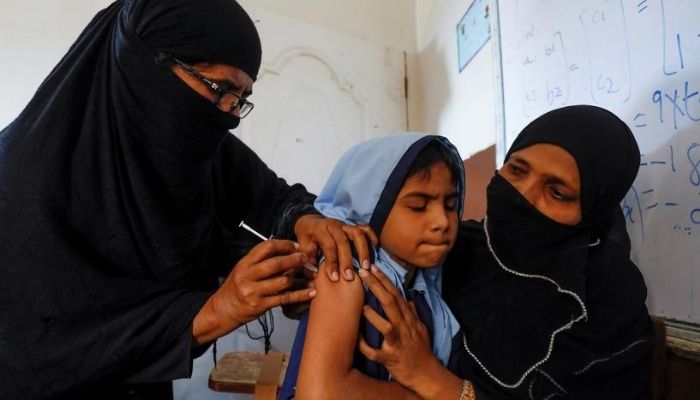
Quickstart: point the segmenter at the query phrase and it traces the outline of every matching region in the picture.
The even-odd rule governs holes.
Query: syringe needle
[[[239,227],[241,227],[247,230],[258,237],[264,241],[266,241],[270,239],[266,237],[258,232],[248,225],[242,220],[239,224]],[[307,269],[313,272],[318,272],[318,268],[309,263],[305,263],[304,266]]]
[[[263,240],[266,241],[269,239],[258,232],[253,229],[253,228],[249,226],[242,220],[239,224],[239,227],[241,227],[247,230]]]

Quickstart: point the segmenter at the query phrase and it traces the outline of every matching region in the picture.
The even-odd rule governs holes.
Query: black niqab
[[[619,204],[635,178],[639,165],[639,150],[629,128],[610,112],[593,106],[572,106],[548,112],[528,125],[516,139],[508,154],[537,143],[550,143],[566,149],[576,160],[581,181],[582,221],[574,226],[557,223],[540,212],[500,175],[496,174],[487,188],[487,218],[481,223],[469,221],[462,225],[455,248],[445,264],[444,295],[463,329],[466,354],[461,361],[462,370],[487,393],[508,398],[544,399],[555,394],[569,398],[642,398],[648,392],[650,323],[645,305],[646,287],[639,271],[629,258],[630,247],[624,221]]]
[[[238,118],[223,112],[180,80],[162,60],[174,56],[193,61],[229,64],[256,78],[261,58],[260,42],[252,21],[241,7],[232,0],[125,0],[116,2],[97,14],[38,90],[24,111],[0,135],[0,346],[0,392],[3,398],[74,398],[110,384],[161,382],[189,375],[192,320],[215,286],[217,273],[233,265],[228,245],[237,235],[236,224],[242,219],[268,235],[282,212],[288,215],[300,203],[313,201],[301,186],[289,187],[271,171],[250,150],[227,131],[238,124]]]

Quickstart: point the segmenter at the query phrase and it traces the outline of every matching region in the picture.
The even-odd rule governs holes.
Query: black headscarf
[[[593,226],[611,219],[610,213],[616,210],[635,179],[640,165],[640,152],[633,134],[627,125],[610,111],[598,107],[581,105],[561,108],[547,113],[531,122],[518,136],[511,146],[505,158],[506,160],[515,152],[537,143],[549,143],[562,147],[573,156],[577,163],[579,171],[581,194],[582,221],[579,225]]]
[[[470,220],[462,225],[455,248],[446,262],[444,293],[464,331],[462,368],[484,391],[510,398],[544,399],[556,394],[571,398],[642,398],[648,392],[650,333],[650,322],[645,305],[646,287],[640,272],[629,258],[630,245],[619,203],[633,182],[639,167],[639,150],[630,129],[618,118],[606,110],[591,106],[570,106],[546,113],[527,126],[516,139],[507,155],[537,143],[550,143],[566,149],[576,160],[580,175],[582,220],[574,226],[557,223],[541,213],[501,176],[496,174],[487,188],[487,217],[481,224]]]
[[[277,217],[301,203],[314,201],[302,187],[289,187],[261,162],[255,154],[227,131],[237,125],[239,119],[222,111],[179,79],[162,60],[173,57],[236,66],[255,79],[261,60],[260,41],[252,21],[241,7],[232,0],[122,0],[99,12],[44,82],[23,112],[0,135],[0,393],[3,398],[73,398],[94,388],[126,382],[167,381],[190,374],[191,321],[216,285],[216,274],[233,264],[227,247],[237,234],[236,225],[241,219],[269,234]]]

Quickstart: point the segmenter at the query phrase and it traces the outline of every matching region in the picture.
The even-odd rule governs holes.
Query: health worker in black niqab
[[[630,259],[630,242],[620,204],[636,177],[640,160],[639,150],[632,133],[625,123],[608,111],[598,107],[579,105],[553,110],[534,120],[518,136],[508,152],[503,168],[495,174],[487,188],[487,215],[483,221],[464,221],[460,227],[456,243],[444,264],[443,296],[461,326],[460,351],[450,361],[450,370],[468,382],[463,384],[445,369],[431,368],[430,354],[414,338],[417,324],[406,317],[389,318],[400,345],[374,350],[396,380],[419,393],[431,393],[435,387],[458,392],[468,395],[470,384],[478,400],[505,399],[648,399],[650,395],[650,355],[652,327],[645,304],[646,287],[641,273]],[[402,375],[401,359],[405,364],[427,366],[418,374]],[[393,301],[381,303],[385,309],[403,301],[393,297]],[[380,298],[392,298],[389,292],[380,297],[377,285],[369,287]]]
[[[255,81],[261,60],[260,41],[254,24],[242,8],[233,0],[120,0],[98,13],[40,87],[23,112],[0,134],[0,394],[3,399],[119,398],[135,391],[127,385],[166,382],[166,396],[172,379],[190,376],[194,319],[222,289],[246,282],[250,285],[289,285],[288,279],[271,278],[271,256],[285,269],[300,267],[303,260],[291,242],[269,241],[255,247],[238,265],[216,294],[218,274],[226,274],[238,259],[232,247],[241,240],[257,240],[237,226],[241,219],[265,235],[289,236],[295,227],[302,249],[315,246],[306,226],[326,232],[341,226],[306,215],[314,199],[301,185],[289,186],[266,166],[252,151],[227,131],[239,125],[236,113],[227,113],[176,75],[173,62],[221,64],[236,68]],[[230,324],[236,311],[250,320],[263,311],[241,307],[225,314]],[[219,325],[204,341],[211,341],[236,327]],[[307,300],[311,294],[309,289],[294,292],[291,301]],[[329,242],[317,243],[325,251]]]

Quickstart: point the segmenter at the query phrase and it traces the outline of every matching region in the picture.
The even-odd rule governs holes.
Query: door
[[[347,148],[362,140],[406,129],[405,76],[404,52],[398,50],[372,45],[361,40],[317,28],[307,23],[262,10],[249,10],[259,29],[263,46],[263,64],[251,98],[256,108],[234,133],[254,149],[272,169],[289,181],[304,183],[310,191],[318,194],[335,163]]]

